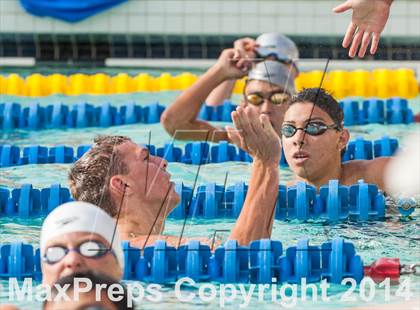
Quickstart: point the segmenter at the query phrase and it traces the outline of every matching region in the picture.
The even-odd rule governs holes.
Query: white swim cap
[[[113,218],[100,208],[90,203],[79,201],[74,201],[60,205],[50,213],[44,221],[41,231],[40,247],[41,257],[44,255],[47,242],[53,238],[67,233],[80,232],[85,232],[97,234],[109,242],[115,254],[121,269],[124,269],[124,257],[119,236],[115,228],[116,224]]]
[[[259,47],[255,51],[261,56],[266,57],[272,55],[281,61],[291,62],[295,63],[299,57],[299,52],[295,44],[292,40],[285,36],[279,33],[263,33],[255,40]]]
[[[295,75],[291,68],[286,65],[280,63],[276,61],[268,60],[261,62],[257,63],[255,67],[249,72],[248,77],[249,80],[257,80],[266,81],[273,84],[277,85],[281,87],[290,94],[293,95],[295,91],[294,83]]]
[[[385,171],[385,185],[388,192],[393,195],[406,198],[420,196],[420,173],[419,175],[420,167],[420,134],[417,132],[407,137],[406,141],[407,145],[399,151],[397,152],[396,156],[392,158]]]

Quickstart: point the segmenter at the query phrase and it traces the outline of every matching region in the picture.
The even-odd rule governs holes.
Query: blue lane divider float
[[[165,241],[159,240],[152,245],[145,248],[143,252],[139,249],[132,247],[126,242],[122,243],[125,261],[124,280],[136,280],[164,284],[174,283],[178,278],[189,277],[197,282],[206,282],[213,281],[223,283],[252,283],[265,284],[276,283],[300,283],[303,278],[308,283],[318,282],[324,279],[331,283],[340,284],[343,278],[353,278],[359,283],[363,276],[363,263],[360,256],[356,255],[354,245],[341,238],[337,238],[317,246],[310,245],[307,239],[299,240],[296,246],[290,247],[283,252],[282,242],[266,239],[253,241],[247,246],[239,246],[235,240],[228,240],[224,245],[220,246],[212,253],[209,247],[195,240],[176,248],[167,245]],[[0,278],[5,279],[15,277],[19,279],[30,278],[41,280],[39,249],[34,250],[32,245],[17,242],[10,244],[0,244]]]
[[[376,98],[371,98],[363,101],[361,107],[359,107],[359,102],[350,98],[339,102],[344,114],[344,125],[348,126],[370,124],[374,123],[385,124],[409,124],[413,122],[414,118],[412,110],[408,106],[408,102],[406,99],[398,98],[393,98],[386,100],[386,110],[385,107],[384,101]]]
[[[159,147],[152,145],[147,146],[151,154],[164,158],[169,162],[178,162],[195,165],[213,163],[220,163],[230,161],[252,162],[252,158],[242,150],[224,141],[215,144],[211,144],[203,142],[197,142],[187,143],[183,149],[179,147],[175,147],[173,143],[167,143],[163,147]],[[34,164],[59,163],[72,163],[81,157],[90,149],[91,145],[79,145],[75,150],[71,147],[63,145],[59,145],[49,148],[44,146],[34,145],[25,147],[21,150],[19,147],[10,145],[0,145],[0,168],[19,165]],[[342,159],[344,161],[359,159],[371,159],[375,157],[388,156],[392,156],[398,148],[398,140],[386,136],[378,140],[370,141],[359,137],[355,140],[349,142],[345,153]],[[280,163],[280,167],[287,167],[288,164],[283,153]]]
[[[165,107],[157,103],[150,104],[144,107],[131,103],[117,107],[112,106],[108,103],[96,106],[86,103],[81,103],[71,106],[67,106],[61,103],[56,103],[45,107],[35,103],[23,105],[16,103],[0,103],[0,129],[5,130],[21,129],[30,130],[62,128],[106,127],[130,124],[141,123],[159,123],[161,115]]]
[[[67,106],[61,103],[57,103],[43,107],[37,103],[23,104],[7,102],[8,103],[0,103],[0,129],[5,130],[21,129],[30,130],[57,128],[82,128],[95,126],[105,127],[139,123],[158,123],[165,107],[156,102],[143,107],[132,103],[116,107],[107,103],[97,106],[87,103],[81,103],[71,106]],[[392,98],[387,100],[385,105],[383,100],[372,98],[364,100],[359,108],[359,102],[350,98],[339,102],[344,112],[344,122],[346,126],[359,125],[374,123],[407,124],[414,122],[413,112],[408,106],[408,100],[400,98]],[[231,112],[236,109],[236,105],[229,101],[225,101],[223,105],[216,107],[203,105],[199,113],[199,118],[208,121],[214,121],[231,122]]]
[[[356,184],[349,187],[339,184],[337,180],[331,180],[328,184],[321,187],[318,194],[316,188],[300,181],[294,186],[287,188],[281,185],[278,192],[275,214],[275,218],[279,220],[293,220],[304,221],[314,219],[320,219],[335,221],[350,219],[355,221],[380,220],[385,217],[385,197],[378,189],[376,185],[364,183],[362,179]],[[242,182],[226,187],[213,183],[209,183],[198,186],[194,194],[192,188],[178,183],[175,188],[181,198],[179,203],[169,216],[175,219],[183,219],[187,217],[200,217],[208,219],[223,218],[238,218],[247,194],[248,186]],[[35,217],[44,216],[60,204],[71,200],[69,190],[57,184],[52,185],[48,188],[40,189],[34,189],[31,184],[25,184],[20,188],[11,190],[4,188],[0,188],[0,216],[17,217]]]

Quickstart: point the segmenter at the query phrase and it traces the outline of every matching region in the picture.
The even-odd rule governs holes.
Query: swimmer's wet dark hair
[[[123,160],[123,155],[118,151],[117,146],[132,140],[124,136],[99,136],[94,139],[94,143],[90,149],[80,158],[72,166],[69,173],[69,185],[72,196],[75,200],[83,201],[91,203],[99,207],[113,217],[117,215],[118,211],[118,207],[112,198],[109,188],[109,183],[112,176],[119,174],[125,175],[129,172],[127,166]]]
[[[344,123],[344,112],[335,98],[323,88],[304,88],[304,89],[292,97],[289,107],[295,103],[302,102],[310,102],[317,106],[329,115],[335,124],[342,130]]]

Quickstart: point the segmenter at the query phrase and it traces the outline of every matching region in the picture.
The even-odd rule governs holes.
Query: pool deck
[[[135,58],[107,58],[104,63],[105,67],[134,68],[172,69],[207,69],[215,63],[216,59],[157,59]],[[330,60],[329,66],[328,70],[354,70],[358,69],[369,70],[380,68],[394,69],[401,68],[413,68],[419,78],[420,74],[420,61],[389,61],[359,60]],[[9,67],[33,67],[39,64],[34,58],[4,57],[0,57],[0,66]],[[327,59],[299,59],[298,64],[301,71],[323,70]]]
[[[110,67],[134,67],[155,68],[178,69],[188,68],[201,69],[205,69],[213,65],[216,60],[212,59],[139,59],[141,58],[131,59],[109,58],[105,60],[105,66]],[[353,70],[358,69],[371,70],[379,68],[395,69],[402,68],[413,68],[419,77],[420,71],[420,61],[397,61],[349,60],[330,60],[329,66],[329,70]],[[323,70],[327,59],[299,59],[298,64],[301,71]]]

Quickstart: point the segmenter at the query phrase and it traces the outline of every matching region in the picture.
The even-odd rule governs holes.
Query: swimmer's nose
[[[260,114],[264,114],[269,115],[272,113],[273,106],[270,102],[269,100],[265,99],[261,107]]]
[[[71,251],[67,253],[67,254],[63,259],[64,267],[73,271],[74,272],[78,271],[79,270],[83,268],[84,262],[83,258],[80,254],[75,251]]]
[[[302,130],[297,130],[297,131],[293,137],[292,136],[293,141],[293,145],[295,146],[302,147],[305,143],[305,132]]]

